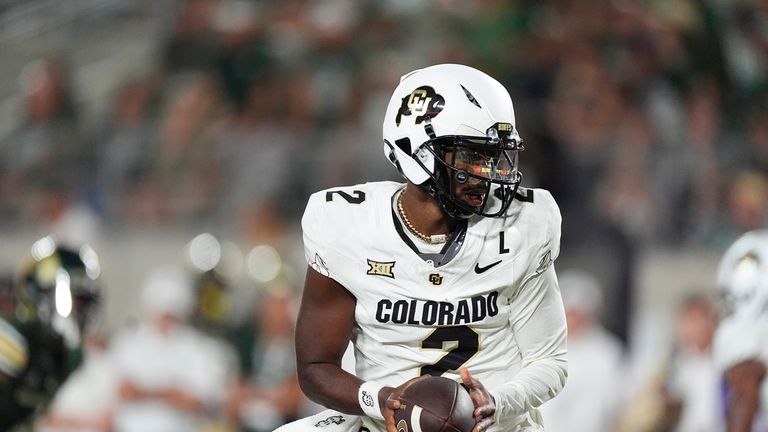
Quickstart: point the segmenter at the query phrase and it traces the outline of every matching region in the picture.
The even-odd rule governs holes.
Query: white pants
[[[282,426],[273,432],[305,432],[309,431],[328,432],[361,432],[362,423],[360,417],[343,413],[333,410],[326,410],[309,417],[303,418]],[[364,431],[368,429],[362,429]]]

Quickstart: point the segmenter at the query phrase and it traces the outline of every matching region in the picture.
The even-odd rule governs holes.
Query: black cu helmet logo
[[[415,115],[415,124],[421,124],[425,119],[435,117],[444,109],[445,101],[443,97],[435,92],[433,88],[429,86],[421,86],[415,90],[409,95],[403,98],[400,108],[396,117],[396,126],[400,125],[402,116],[406,116]]]

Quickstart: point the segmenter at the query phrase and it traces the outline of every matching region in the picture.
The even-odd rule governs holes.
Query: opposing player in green
[[[98,276],[100,269],[97,254],[88,246],[83,246],[77,250],[55,243],[53,239],[46,237],[33,244],[30,258],[23,266],[17,277],[3,289],[3,308],[0,312],[0,431],[22,431],[33,430],[33,424],[42,413],[60,385],[77,366],[82,358],[81,341],[84,334],[90,327],[99,325],[99,309],[100,291]]]

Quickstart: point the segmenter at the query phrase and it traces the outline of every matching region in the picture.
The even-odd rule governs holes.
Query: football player
[[[424,375],[444,376],[464,382],[475,404],[475,431],[540,431],[544,422],[536,408],[562,390],[566,377],[566,324],[553,263],[559,252],[561,214],[547,190],[522,188],[517,156],[523,149],[510,96],[499,82],[479,70],[462,65],[442,64],[416,70],[402,77],[387,107],[383,125],[384,154],[406,179],[406,183],[376,182],[321,191],[311,195],[302,220],[306,258],[309,263],[296,330],[297,370],[302,388],[309,397],[331,409],[278,430],[397,431],[392,412],[400,407],[398,396],[414,378]],[[355,345],[356,375],[345,372],[339,363],[350,339]]]
[[[32,257],[23,267],[20,275],[9,288],[8,296],[12,301],[2,303],[8,306],[2,310],[3,320],[0,327],[0,373],[3,377],[0,384],[0,430],[7,431],[16,428],[29,427],[43,410],[60,385],[81,360],[81,338],[86,328],[97,323],[100,294],[98,282],[99,265],[97,256],[91,247],[85,246],[76,250],[57,244],[47,236],[35,243],[32,248]]]
[[[716,332],[714,347],[715,360],[725,373],[726,390],[726,423],[728,432],[749,432],[755,430],[767,430],[766,415],[768,411],[768,381],[765,376],[768,363],[768,230],[758,230],[745,233],[731,245],[722,258],[718,272],[718,284],[725,301],[726,315],[721,321]]]

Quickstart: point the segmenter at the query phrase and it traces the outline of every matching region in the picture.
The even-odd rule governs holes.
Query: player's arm
[[[308,267],[296,330],[297,371],[300,385],[305,394],[311,399],[327,407],[346,413],[359,415],[363,413],[358,402],[358,390],[362,383],[360,379],[342,369],[341,359],[349,343],[353,326],[356,301],[353,295],[334,279],[327,277]]]
[[[564,387],[567,375],[566,343],[567,329],[563,304],[553,263],[559,254],[561,217],[558,208],[551,195],[543,190],[537,190],[536,199],[542,215],[540,219],[547,220],[547,230],[535,256],[531,256],[531,269],[512,296],[510,324],[522,357],[522,369],[513,379],[492,392],[496,405],[496,418],[498,423],[503,423],[503,419],[517,416],[539,406],[556,395]]]
[[[548,269],[529,280],[515,297],[513,308],[516,314],[512,319],[512,327],[522,355],[522,369],[514,378],[492,393],[496,403],[496,418],[498,422],[507,417],[514,417],[540,405],[553,397],[563,388],[567,375],[566,344],[566,324],[563,304],[560,295],[554,267],[550,265]]]
[[[752,423],[758,408],[760,387],[766,373],[766,366],[762,362],[753,359],[740,362],[726,371],[726,379],[729,390],[729,398],[727,410],[727,432],[750,432],[752,428]]]
[[[334,207],[330,192],[311,195],[302,219],[302,227],[304,236],[305,256],[309,264],[296,330],[297,371],[300,385],[305,394],[313,400],[331,409],[350,414],[364,414],[381,420],[389,413],[386,400],[394,389],[372,381],[364,382],[355,376],[343,370],[341,366],[342,357],[349,343],[355,321],[356,298],[339,281],[338,269],[348,264],[348,258],[338,253],[337,245],[344,242],[340,239],[348,233],[343,221],[349,217],[347,204],[358,205],[365,199],[363,194],[360,202],[343,199],[340,203],[341,207]]]

